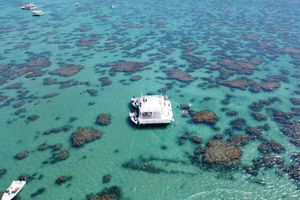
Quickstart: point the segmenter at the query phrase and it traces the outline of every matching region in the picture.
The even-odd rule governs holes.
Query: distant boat
[[[21,5],[21,9],[28,10],[32,10],[37,9],[37,6],[36,5],[32,3],[27,3],[29,4],[26,4],[22,6]]]
[[[26,182],[25,180],[21,180],[17,181],[13,180],[11,184],[4,193],[1,200],[12,200],[21,190],[24,186],[25,186]]]
[[[118,5],[114,3],[111,5],[111,9],[115,9],[118,8]]]
[[[45,14],[45,12],[41,11],[32,11],[32,16],[41,16]]]
[[[130,116],[131,121],[138,125],[141,124],[166,124],[170,123],[174,121],[171,103],[167,96],[157,95],[150,95],[148,96],[142,96],[138,98],[135,97],[131,98],[131,103],[133,107],[137,109],[137,111],[129,113],[129,118]]]

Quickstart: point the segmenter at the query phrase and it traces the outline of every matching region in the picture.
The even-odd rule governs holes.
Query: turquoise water
[[[174,0],[116,1],[117,9],[111,9],[112,2],[107,0],[82,2],[70,0],[64,1],[34,1],[46,14],[41,17],[32,17],[29,11],[20,10],[21,1],[0,1],[0,66],[8,67],[0,70],[0,96],[8,96],[0,104],[0,168],[8,170],[0,179],[0,191],[4,191],[13,179],[17,179],[20,174],[34,175],[34,179],[29,182],[19,196],[23,199],[85,199],[87,194],[100,192],[103,188],[117,185],[122,191],[122,199],[194,199],[299,199],[299,183],[293,179],[279,167],[260,169],[257,177],[243,171],[243,166],[251,165],[252,160],[262,155],[257,149],[263,140],[251,140],[247,145],[240,147],[243,152],[238,167],[225,172],[211,166],[207,168],[192,163],[188,155],[192,155],[196,146],[187,141],[184,145],[178,145],[178,138],[186,131],[202,138],[202,147],[217,134],[224,134],[224,142],[230,136],[224,132],[230,127],[230,121],[239,117],[244,118],[250,127],[260,126],[267,123],[271,130],[263,132],[263,139],[268,140],[272,139],[284,146],[285,152],[278,155],[285,160],[286,167],[292,163],[291,155],[299,151],[299,147],[290,142],[290,138],[281,133],[280,128],[285,125],[274,120],[271,109],[294,113],[291,122],[299,121],[299,106],[292,104],[288,98],[299,98],[300,56],[300,2],[291,0],[287,1],[246,1],[242,0],[230,1],[200,1],[192,0],[182,1]],[[128,121],[129,101],[132,96],[149,93],[160,93],[161,89],[170,86],[164,93],[172,100],[175,122],[165,127],[135,127]],[[279,75],[281,80],[275,82],[281,85],[272,91],[261,90],[257,93],[250,92],[249,88],[242,90],[224,86],[221,82],[241,78],[245,78],[259,83],[265,78],[272,75]],[[251,75],[220,67],[227,72],[233,72],[226,80],[219,77],[220,71],[212,68],[223,58],[248,62],[253,58],[259,58],[262,62],[256,66]],[[191,118],[182,117],[182,111],[176,106],[191,102],[193,111],[208,110],[212,111],[219,117],[216,123],[217,131],[208,125],[191,123]],[[71,135],[80,127],[91,127],[100,130],[104,133],[101,138],[80,148],[73,148],[70,141]],[[51,150],[37,151],[37,147],[44,142],[50,145],[60,143],[69,151],[70,158],[53,164],[42,164],[51,157]],[[164,171],[157,174],[125,168],[121,165],[132,159],[137,161],[141,158],[149,159],[154,157],[152,164]],[[143,70],[130,73],[113,72],[107,64],[126,61],[151,62]],[[254,102],[273,97],[281,99],[260,111],[267,116],[267,120],[262,122],[255,121],[248,106]],[[35,66],[44,74],[33,78],[26,78],[27,73],[17,71],[27,66],[27,62],[38,58],[43,58],[52,63],[49,67]],[[83,65],[84,69],[67,78],[49,73],[65,64]],[[168,76],[168,71],[175,68],[186,72],[191,76],[197,78],[193,82],[185,83]],[[60,82],[70,80],[78,81],[70,87],[60,89],[60,84],[43,85],[44,78],[53,78]],[[99,126],[95,124],[96,118],[99,113],[110,113],[113,121],[107,126]],[[181,56],[187,54],[206,58],[206,62],[199,68]],[[69,124],[73,127],[68,131],[44,136],[43,131],[62,126]],[[72,180],[60,186],[55,184],[56,178],[61,175],[72,176]],[[29,150],[29,156],[22,160],[17,160],[13,157],[22,150]],[[111,82],[109,86],[101,86],[100,77],[108,77]],[[102,184],[102,177],[107,173],[113,177],[108,184]],[[21,89],[6,89],[6,87],[16,82],[22,83]],[[221,108],[237,111],[237,116],[229,117]],[[40,116],[36,121],[27,122],[26,118],[32,114]],[[233,96],[225,106],[221,103],[227,93]],[[42,194],[32,197],[30,196],[40,188],[46,188]],[[98,95],[90,96],[86,89],[97,89]],[[134,74],[143,77],[137,81],[129,80]],[[51,93],[58,93],[54,97],[47,99],[41,97]],[[25,112],[18,115],[14,113],[21,108],[26,108]],[[21,101],[25,104],[15,109],[14,104]],[[245,130],[239,130],[233,134],[245,134]],[[293,52],[287,52],[284,48],[293,48]],[[75,121],[69,123],[71,117],[77,117]],[[14,69],[12,77],[6,74]],[[24,96],[18,94],[26,92]]]

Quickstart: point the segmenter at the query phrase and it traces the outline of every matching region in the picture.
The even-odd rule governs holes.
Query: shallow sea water
[[[184,132],[189,132],[202,138],[202,148],[215,134],[224,134],[224,142],[229,136],[224,133],[230,126],[230,121],[239,117],[244,118],[248,126],[255,127],[267,123],[271,130],[263,132],[263,138],[268,140],[272,139],[284,146],[285,152],[279,155],[287,165],[292,163],[290,158],[292,154],[299,151],[299,147],[290,142],[290,138],[280,132],[280,124],[273,119],[271,108],[286,112],[294,112],[293,121],[300,121],[295,109],[300,107],[291,103],[289,98],[299,98],[300,58],[300,2],[295,0],[260,1],[247,1],[243,0],[229,1],[215,0],[201,1],[191,0],[183,1],[175,0],[115,1],[118,7],[111,10],[112,1],[82,1],[68,0],[62,1],[34,1],[46,14],[41,17],[32,17],[29,11],[19,10],[22,1],[0,1],[0,66],[9,66],[6,70],[0,69],[0,96],[8,96],[0,102],[0,169],[5,168],[8,172],[0,177],[0,191],[4,191],[7,186],[22,173],[34,175],[34,179],[29,182],[19,195],[23,199],[41,199],[45,200],[62,199],[84,200],[87,194],[100,192],[103,188],[117,185],[122,191],[122,199],[154,199],[163,200],[184,199],[188,200],[201,199],[299,199],[299,184],[277,166],[259,170],[258,176],[253,176],[243,171],[243,166],[251,165],[252,160],[262,155],[256,148],[263,142],[259,140],[252,140],[246,145],[241,147],[243,154],[237,168],[225,172],[214,168],[206,168],[192,163],[189,157],[193,152],[195,145],[188,142],[180,146],[177,141]],[[162,89],[172,102],[175,122],[167,126],[159,127],[134,127],[127,118],[130,108],[129,101],[132,96],[149,93],[160,94]],[[285,80],[276,81],[281,86],[271,91],[260,90],[257,94],[249,91],[250,86],[245,90],[224,86],[222,81],[246,78],[259,82],[270,75],[278,75]],[[220,71],[212,68],[221,59],[226,58],[249,62],[253,58],[259,58],[261,62],[251,74],[225,69],[234,73],[229,78],[219,79]],[[207,110],[213,111],[218,117],[215,130],[208,125],[191,123],[191,118],[183,117],[178,105],[192,102],[194,111]],[[71,135],[80,127],[91,127],[100,130],[105,134],[99,139],[87,144],[80,148],[73,148],[70,141]],[[29,60],[42,57],[51,62],[50,66],[44,68],[36,67],[44,72],[41,76],[26,78],[26,73],[14,71],[14,75],[8,76],[5,72],[28,65]],[[37,146],[45,142],[51,144],[61,143],[69,152],[70,158],[53,164],[43,164],[51,155],[51,150],[37,151]],[[248,107],[252,102],[277,96],[281,100],[260,111],[269,118],[262,123],[254,120]],[[106,63],[125,61],[152,62],[141,70],[130,73],[114,72]],[[142,158],[146,159],[159,169],[164,169],[160,174],[123,168],[122,164],[132,159],[137,161]],[[83,65],[84,69],[69,77],[58,76],[49,73],[65,64]],[[180,81],[168,76],[168,70],[180,69],[196,79],[188,83]],[[72,80],[79,81],[68,87],[60,89],[60,84],[43,85],[44,78],[55,78],[58,82]],[[94,123],[99,113],[110,113],[113,121],[107,126],[99,126]],[[206,58],[205,63],[199,68],[182,57],[186,54]],[[44,131],[65,125],[69,124],[73,127],[68,131],[44,136]],[[55,179],[61,175],[73,176],[72,180],[60,186],[55,184]],[[14,159],[15,154],[24,150],[30,151],[29,156],[22,160]],[[228,117],[222,109],[238,111],[238,116]],[[112,84],[105,86],[101,86],[100,77],[108,77]],[[107,173],[113,177],[108,184],[102,184],[102,177]],[[6,89],[7,85],[22,82],[21,89]],[[34,114],[40,117],[35,121],[27,122],[26,118]],[[228,94],[233,95],[228,104],[220,103]],[[97,89],[97,96],[89,95],[86,89]],[[40,188],[45,188],[44,192],[36,196],[30,196]],[[129,80],[134,74],[143,77],[137,81]],[[51,93],[58,93],[54,97],[46,99],[41,97]],[[26,108],[25,112],[18,115],[14,113],[21,108]],[[14,104],[21,101],[25,103],[15,109]],[[67,122],[73,117],[79,118],[72,122]],[[245,134],[243,129],[234,134]],[[293,52],[284,50],[286,48],[293,48]],[[25,95],[17,95],[26,91]],[[161,146],[167,147],[164,151]]]

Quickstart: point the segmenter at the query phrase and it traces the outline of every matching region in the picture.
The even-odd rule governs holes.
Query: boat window
[[[152,114],[153,116],[152,112],[143,112],[142,114],[141,112],[141,117],[144,118],[152,118],[153,117]]]
[[[160,112],[153,112],[152,114],[152,118],[160,118],[161,117]]]

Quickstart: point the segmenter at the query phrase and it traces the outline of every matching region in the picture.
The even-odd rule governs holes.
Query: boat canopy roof
[[[161,112],[163,108],[163,103],[164,99],[163,96],[142,96],[140,99],[141,106],[140,107],[140,111],[141,113],[148,112]]]

